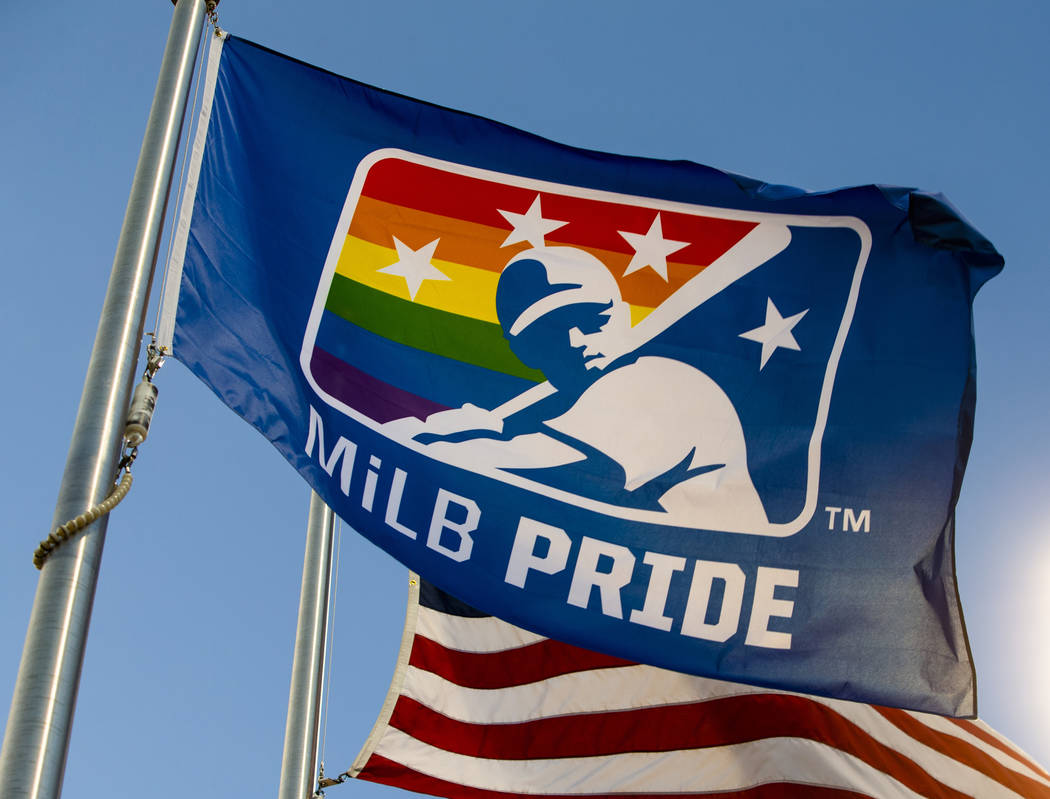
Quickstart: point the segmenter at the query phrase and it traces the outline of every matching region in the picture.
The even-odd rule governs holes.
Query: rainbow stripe
[[[619,231],[646,233],[657,213],[643,201],[635,204],[553,191],[547,183],[540,190],[517,178],[487,179],[400,158],[384,158],[371,165],[363,182],[345,235],[314,342],[310,368],[320,389],[380,423],[410,415],[422,418],[438,410],[470,403],[493,408],[544,379],[543,374],[520,363],[508,346],[495,314],[495,291],[501,269],[514,255],[532,246],[526,242],[503,246],[513,227],[500,212],[525,213],[539,195],[544,217],[567,222],[546,237],[546,245],[576,247],[589,251],[610,268],[636,323],[755,227],[755,223],[660,210],[665,238],[690,243],[669,257],[667,281],[650,268],[623,276],[635,251]],[[394,238],[415,251],[438,240],[431,262],[448,280],[424,280],[413,298],[404,277],[380,271],[400,261]]]

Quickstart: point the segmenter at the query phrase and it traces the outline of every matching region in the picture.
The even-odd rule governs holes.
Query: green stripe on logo
[[[348,321],[392,341],[421,350],[539,383],[546,379],[540,371],[526,366],[511,351],[499,325],[431,308],[392,296],[337,274],[333,278],[325,309]]]

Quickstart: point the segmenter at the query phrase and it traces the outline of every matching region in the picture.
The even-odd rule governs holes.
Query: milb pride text
[[[784,650],[792,647],[792,633],[783,631],[794,611],[794,601],[784,597],[798,587],[798,570],[759,566],[749,574],[737,563],[695,559],[691,564],[683,557],[652,551],[642,552],[641,563],[634,552],[619,544],[583,535],[574,554],[573,540],[566,530],[523,515],[519,517],[506,564],[504,582],[523,590],[532,581],[570,576],[564,600],[568,605],[599,610],[602,614],[631,623],[723,644],[739,632],[744,600],[749,582],[753,588],[745,645]],[[308,456],[316,455],[320,465],[344,495],[381,520],[382,525],[458,563],[466,565],[474,551],[474,535],[482,524],[483,510],[477,501],[439,487],[426,489],[429,521],[418,532],[403,521],[402,507],[411,478],[407,471],[375,456],[360,458],[357,444],[340,435],[326,454],[324,430],[319,414],[310,407],[310,427],[305,451]],[[690,585],[682,607],[669,607],[671,582],[677,573],[682,580],[689,573]],[[632,596],[644,596],[640,607],[625,610],[622,596],[626,588]],[[412,491],[412,504],[422,498],[418,491]],[[380,480],[380,471],[389,472],[389,479]]]

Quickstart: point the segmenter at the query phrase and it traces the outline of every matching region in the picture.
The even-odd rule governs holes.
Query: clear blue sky
[[[636,155],[688,159],[767,180],[816,190],[876,181],[944,192],[1005,255],[1008,267],[977,297],[978,404],[974,447],[959,507],[957,553],[959,580],[977,668],[980,715],[1044,764],[1050,764],[1050,491],[1050,416],[1047,412],[1050,266],[1047,224],[1050,5],[1042,1],[831,2],[477,2],[290,3],[224,0],[219,9],[223,28],[278,50],[375,85],[494,118],[569,144]],[[66,797],[274,795],[278,780],[308,489],[270,446],[173,361],[159,374],[160,403],[151,438],[141,450],[133,492],[110,524],[65,781]],[[78,2],[8,3],[0,5],[0,210],[4,287],[0,295],[0,351],[6,428],[0,494],[6,532],[0,539],[0,689],[5,719],[37,579],[29,557],[48,526],[171,13],[167,0],[108,6]],[[348,531],[343,539],[327,761],[330,773],[348,768],[381,704],[394,663],[404,607],[405,572],[397,564]],[[329,796],[390,793],[371,785],[331,788]]]

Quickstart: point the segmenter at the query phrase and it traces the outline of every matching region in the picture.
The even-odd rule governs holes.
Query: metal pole
[[[327,632],[328,607],[332,570],[334,513],[315,492],[311,496],[292,672],[278,799],[308,799],[312,796],[317,777],[318,738]]]
[[[182,0],[176,5],[89,364],[55,511],[54,526],[76,516],[106,496],[112,486],[143,330],[149,294],[185,110],[205,14],[205,0]],[[81,669],[108,517],[104,516],[74,539],[57,549],[43,567],[35,598],[0,757],[0,795],[6,799],[56,799],[60,795]]]

